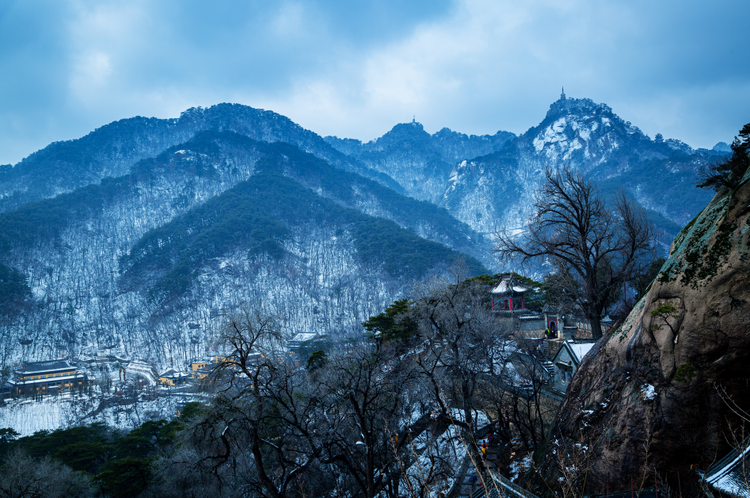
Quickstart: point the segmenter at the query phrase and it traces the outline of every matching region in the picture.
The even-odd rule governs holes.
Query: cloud
[[[661,131],[665,136],[683,139],[694,146],[711,147],[717,140],[729,140],[747,118],[750,105],[745,93],[750,77],[750,66],[741,63],[740,47],[747,46],[749,36],[738,21],[729,21],[728,15],[743,17],[739,11],[749,11],[747,6],[736,1],[710,5],[661,2],[657,4],[642,2],[568,2],[530,1],[525,3],[469,0],[456,4],[451,16],[416,25],[410,35],[365,52],[358,67],[346,71],[357,76],[338,79],[324,73],[312,84],[297,85],[291,98],[269,99],[270,107],[278,109],[318,132],[372,139],[388,129],[396,119],[403,121],[415,114],[432,132],[444,126],[470,133],[491,133],[501,128],[520,133],[539,122],[564,84],[570,96],[585,97],[610,104],[614,110],[652,135]],[[321,116],[317,105],[306,109],[305,102],[315,101],[308,89],[325,87],[335,120]],[[356,92],[347,88],[355,81]]]
[[[0,121],[0,163],[14,162],[54,140],[76,138],[107,122],[136,115],[174,117],[187,107],[232,101],[276,111],[319,133],[371,140],[414,115],[432,132],[445,126],[468,133],[491,133],[503,129],[519,133],[538,123],[564,84],[567,94],[606,103],[651,136],[658,132],[700,147],[731,139],[750,114],[750,65],[742,63],[750,35],[742,24],[750,12],[750,4],[741,0],[710,3],[623,1],[584,2],[459,0],[453,1],[248,1],[206,2],[178,0],[87,3],[72,0],[67,2],[0,2]]]

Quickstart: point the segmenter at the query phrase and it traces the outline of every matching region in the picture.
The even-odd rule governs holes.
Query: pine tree
[[[729,189],[735,188],[739,183],[750,165],[750,122],[742,127],[738,135],[731,144],[732,154],[729,158],[721,162],[710,165],[699,172],[697,186],[703,188],[713,188],[716,192],[725,187]]]

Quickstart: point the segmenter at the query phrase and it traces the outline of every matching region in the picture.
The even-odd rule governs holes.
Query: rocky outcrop
[[[654,479],[667,480],[674,490],[681,486],[684,496],[697,496],[698,476],[695,469],[705,469],[728,452],[743,429],[742,411],[750,414],[750,174],[746,173],[741,184],[731,192],[720,192],[700,214],[682,230],[673,243],[668,259],[645,297],[636,306],[622,326],[600,341],[583,361],[568,390],[551,435],[542,466],[546,479],[577,480],[578,488],[591,492],[631,488],[631,477],[636,488],[653,485]]]

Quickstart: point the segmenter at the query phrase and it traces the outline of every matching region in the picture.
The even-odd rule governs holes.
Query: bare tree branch
[[[591,322],[593,337],[602,337],[600,318],[610,297],[625,283],[633,280],[651,260],[656,235],[653,225],[647,220],[644,210],[630,202],[622,191],[614,196],[612,209],[608,206],[593,183],[579,171],[566,167],[558,170],[546,169],[544,183],[534,197],[534,212],[529,221],[526,233],[521,236],[502,230],[496,233],[495,253],[502,260],[513,260],[519,258],[524,262],[544,258],[561,262],[576,279],[569,291]]]

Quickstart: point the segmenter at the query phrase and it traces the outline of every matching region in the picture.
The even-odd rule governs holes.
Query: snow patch
[[[656,398],[657,394],[654,387],[650,384],[644,384],[640,390],[641,394],[644,399],[650,401]]]

